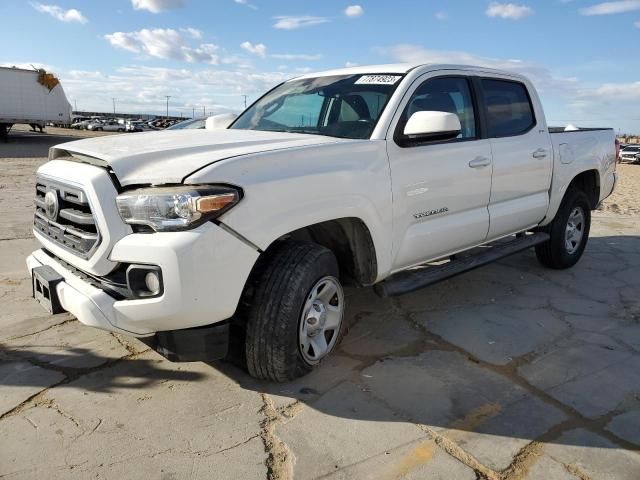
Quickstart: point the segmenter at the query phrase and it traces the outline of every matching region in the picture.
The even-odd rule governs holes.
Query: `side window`
[[[404,126],[412,114],[419,111],[438,111],[456,114],[460,120],[461,132],[457,139],[468,139],[476,137],[476,119],[468,79],[461,77],[440,77],[425,81],[413,94],[405,109],[399,127],[402,133]]]
[[[535,124],[535,120],[532,105],[525,85],[517,82],[491,79],[483,79],[482,83],[487,107],[487,120],[489,137],[495,138],[519,135],[529,131]]]

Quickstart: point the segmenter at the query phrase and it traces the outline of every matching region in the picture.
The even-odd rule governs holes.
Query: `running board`
[[[548,233],[538,232],[536,233],[517,236],[514,240],[494,246],[487,246],[482,252],[458,259],[453,259],[445,264],[434,266],[427,266],[397,273],[386,280],[374,286],[376,293],[382,297],[386,297],[407,294],[493,262],[517,253],[544,242],[550,239]]]

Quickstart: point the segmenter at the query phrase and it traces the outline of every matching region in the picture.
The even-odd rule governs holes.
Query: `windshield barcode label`
[[[395,84],[402,76],[390,75],[364,75],[358,79],[355,83],[356,84]]]

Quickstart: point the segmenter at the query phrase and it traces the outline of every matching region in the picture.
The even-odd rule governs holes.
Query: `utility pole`
[[[74,99],[74,108],[76,112],[78,111],[77,106],[77,101],[78,100]]]
[[[203,117],[206,117],[206,107],[207,106],[203,105]]]
[[[247,107],[247,95],[242,95],[244,98],[244,109],[248,108]]]
[[[167,95],[166,96],[166,116],[168,119],[169,107],[169,99],[172,97]]]
[[[113,98],[112,96],[113,108],[113,112],[115,116],[116,110],[116,98]]]
[[[193,107],[192,110],[192,118],[195,118],[195,107]]]

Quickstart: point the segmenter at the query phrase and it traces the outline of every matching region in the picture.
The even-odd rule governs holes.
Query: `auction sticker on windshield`
[[[354,84],[370,84],[368,85],[377,84],[381,85],[384,84],[394,84],[402,77],[395,75],[364,75],[357,80]]]

